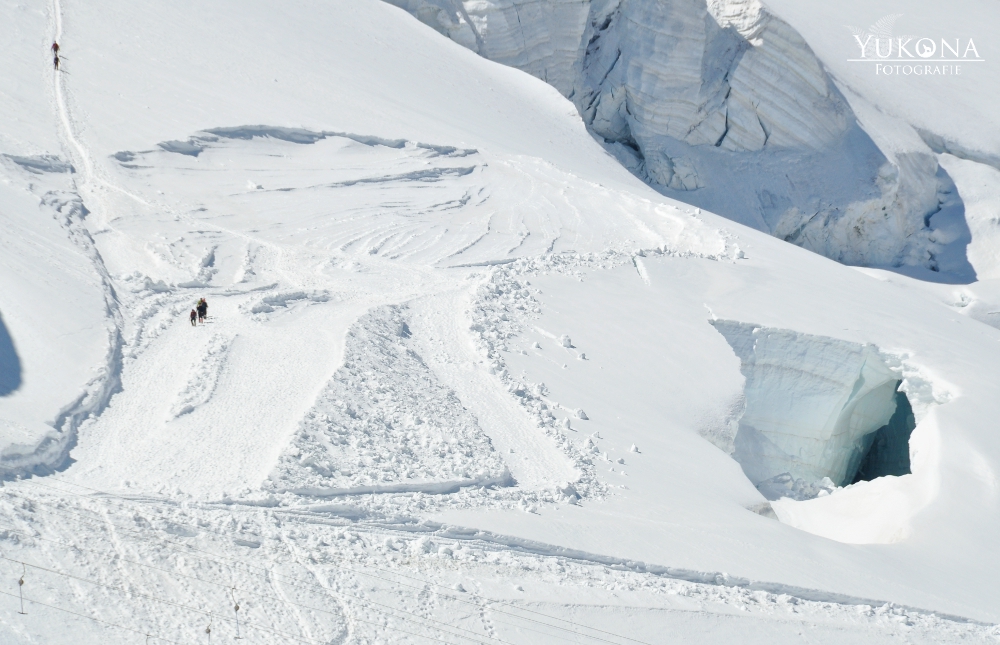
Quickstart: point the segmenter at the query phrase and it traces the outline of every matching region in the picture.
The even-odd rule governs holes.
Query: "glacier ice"
[[[831,488],[886,475],[897,475],[909,473],[908,438],[914,426],[913,413],[904,393],[897,391],[902,379],[875,346],[728,320],[715,320],[710,323],[724,336],[741,362],[741,371],[745,378],[744,405],[732,443],[732,453],[752,483],[768,497],[809,498]]]
[[[925,223],[937,206],[937,163],[929,148],[899,156],[896,144],[872,138],[801,35],[756,0],[659,1],[628,0],[388,0],[445,35],[485,57],[523,70],[549,83],[574,102],[588,127],[627,168],[667,195],[720,214],[836,260],[854,265],[934,265],[934,247]]]

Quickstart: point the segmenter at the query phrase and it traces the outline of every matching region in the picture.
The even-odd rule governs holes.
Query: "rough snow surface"
[[[322,496],[385,491],[412,491],[443,492],[473,485],[488,486],[512,484],[509,472],[476,421],[451,390],[440,384],[421,356],[408,345],[412,336],[404,308],[384,307],[365,315],[348,331],[343,364],[307,414],[272,476],[274,486],[283,490]]]

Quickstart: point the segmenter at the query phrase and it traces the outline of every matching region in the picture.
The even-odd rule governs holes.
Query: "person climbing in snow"
[[[192,326],[196,326],[197,324],[197,313],[195,309],[192,309],[190,313],[190,322]]]
[[[59,71],[59,69],[60,59],[58,55],[55,55],[53,61],[55,71]]]
[[[53,42],[52,47],[51,45],[51,50],[53,54],[57,56],[59,51],[59,46],[57,42]]]
[[[208,307],[207,302],[203,297],[198,302],[196,307],[198,316],[198,321],[203,323],[207,317],[207,309]]]

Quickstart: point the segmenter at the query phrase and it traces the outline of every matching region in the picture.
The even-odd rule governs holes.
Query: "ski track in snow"
[[[0,500],[5,519],[0,536],[5,548],[0,570],[13,579],[24,573],[26,598],[44,597],[51,606],[97,605],[101,620],[161,639],[182,640],[211,624],[214,638],[231,638],[237,635],[231,600],[240,603],[240,634],[251,643],[279,639],[323,643],[369,642],[380,635],[395,642],[423,642],[436,639],[487,642],[536,642],[540,639],[582,642],[657,642],[657,634],[706,643],[772,642],[808,631],[813,642],[928,643],[947,641],[995,643],[997,627],[952,619],[888,603],[858,599],[804,599],[775,588],[770,590],[715,574],[704,574],[704,581],[684,580],[682,572],[642,570],[567,552],[452,527],[402,523],[352,522],[331,511],[300,512],[177,504],[165,501],[92,496],[50,480],[45,486],[29,482],[10,486]],[[103,642],[131,642],[135,634],[83,620],[73,623],[77,638],[104,638]],[[27,602],[28,618],[53,611]],[[630,641],[618,635],[626,625],[639,626]],[[52,634],[51,628],[32,623],[34,632]]]
[[[423,345],[423,354],[439,376],[458,393],[464,404],[469,406],[505,460],[518,486],[523,489],[547,488],[578,480],[580,473],[550,439],[546,438],[538,425],[526,410],[517,404],[518,398],[496,388],[496,378],[484,364],[485,358],[468,336],[474,299],[468,292],[459,291],[412,303],[411,308],[414,312],[415,340]]]

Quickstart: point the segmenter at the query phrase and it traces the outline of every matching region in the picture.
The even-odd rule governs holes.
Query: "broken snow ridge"
[[[70,173],[75,172],[74,167],[69,163],[56,156],[50,155],[22,156],[8,155],[2,155],[28,171],[36,174],[45,173]]]
[[[314,144],[328,138],[343,138],[367,146],[381,146],[396,149],[401,149],[410,146],[426,151],[428,157],[464,157],[477,154],[478,150],[410,141],[403,139],[392,139],[371,135],[331,131],[316,131],[300,128],[260,125],[245,125],[243,126],[210,128],[202,131],[185,140],[169,140],[156,144],[160,149],[167,152],[195,157],[222,139],[252,140],[256,138],[266,138],[304,145]],[[14,161],[28,168],[53,172],[64,172],[73,168],[65,163],[65,170],[53,170],[54,166],[46,160],[58,160],[54,157],[9,157]],[[132,163],[138,155],[150,152],[120,151],[110,156],[123,164]]]

